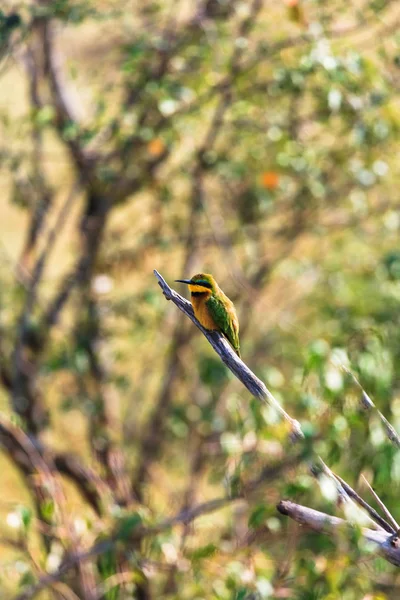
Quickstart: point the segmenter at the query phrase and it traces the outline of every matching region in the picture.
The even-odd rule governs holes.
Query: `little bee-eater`
[[[189,280],[175,280],[187,284],[191,293],[191,301],[196,318],[205,329],[220,331],[227,339],[232,346],[240,358],[239,327],[239,323],[235,308],[231,300],[223,292],[211,274],[200,273],[195,275]]]

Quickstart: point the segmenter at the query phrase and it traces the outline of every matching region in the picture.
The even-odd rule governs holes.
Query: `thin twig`
[[[362,478],[364,482],[373,496],[388,520],[393,527],[396,533],[400,530],[400,526],[398,524],[395,519],[385,505],[373,489],[372,487],[364,476],[362,474]]]
[[[370,397],[364,389],[359,381],[349,368],[342,364],[341,366],[344,371],[350,376],[354,383],[361,392],[361,403],[364,409],[368,411],[373,411],[378,416],[382,423],[385,430],[386,435],[391,442],[398,448],[400,448],[400,437],[394,428],[391,424],[376,406]]]

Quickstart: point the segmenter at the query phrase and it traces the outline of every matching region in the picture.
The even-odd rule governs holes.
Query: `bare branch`
[[[191,304],[176,292],[170,288],[161,275],[154,269],[155,275],[166,299],[172,301],[202,332],[224,363],[251,393],[251,394],[262,402],[270,405],[278,412],[280,416],[286,420],[290,426],[291,432],[294,439],[299,439],[304,437],[299,422],[288,415],[262,381],[258,379],[255,375],[239,357],[234,352],[221,333],[214,331],[210,331],[201,326],[195,317]]]
[[[61,69],[61,61],[55,47],[54,40],[55,35],[54,24],[48,19],[41,19],[41,37],[44,61],[44,70],[49,79],[50,87],[57,113],[59,127],[63,128],[71,123],[78,124],[78,108],[77,103],[73,101],[71,91],[65,83]],[[75,159],[81,167],[87,158],[82,154],[82,150],[76,142],[70,140],[69,145]]]
[[[323,466],[324,472],[339,483],[341,487],[348,496],[350,498],[356,502],[361,508],[365,510],[374,523],[378,524],[380,528],[388,532],[393,534],[396,530],[393,529],[391,525],[387,522],[365,501],[359,496],[355,490],[340,477],[337,475],[320,459]]]
[[[364,476],[362,474],[362,478],[371,493],[380,507],[382,511],[385,515],[387,519],[390,523],[394,529],[395,532],[398,532],[400,529],[400,527],[394,518],[385,505],[373,489],[372,487]]]
[[[301,524],[307,526],[315,531],[331,535],[337,531],[342,530],[346,531],[350,526],[349,522],[343,519],[329,515],[289,501],[281,501],[277,506],[277,510],[283,515],[287,516]],[[393,535],[386,532],[374,530],[362,527],[361,531],[364,538],[367,542],[371,542],[376,545],[376,551],[388,561],[396,566],[400,566],[400,550],[393,542]]]
[[[107,198],[98,197],[93,193],[89,193],[82,221],[82,251],[71,272],[65,276],[54,298],[49,304],[42,317],[41,324],[43,331],[43,343],[53,327],[57,322],[64,307],[75,287],[88,285],[92,274],[100,245],[111,206]]]
[[[398,448],[400,448],[400,437],[394,428],[391,424],[376,406],[370,397],[364,389],[361,384],[356,377],[345,365],[341,365],[342,369],[349,375],[361,393],[361,403],[363,407],[366,411],[373,412],[378,416],[381,421],[385,431],[386,435],[391,442]]]
[[[15,466],[18,468],[23,475],[25,480],[30,486],[31,492],[35,493],[34,487],[32,487],[33,477],[37,472],[37,465],[34,460],[35,456],[40,456],[45,455],[47,460],[50,460],[50,466],[53,463],[58,472],[67,477],[75,484],[80,492],[86,499],[97,514],[102,514],[103,499],[106,495],[105,485],[101,480],[97,474],[88,467],[81,465],[79,458],[71,454],[55,453],[32,436],[29,438],[36,451],[34,456],[21,441],[27,436],[14,425],[2,419],[0,421],[0,447],[5,450]]]
[[[35,266],[26,297],[23,309],[19,320],[13,357],[12,376],[12,403],[14,411],[26,420],[27,427],[30,431],[35,433],[47,424],[48,416],[39,394],[34,389],[35,368],[34,362],[26,357],[24,351],[27,346],[34,347],[37,352],[41,347],[38,339],[33,340],[28,344],[30,319],[37,297],[37,289],[41,280],[46,264],[56,241],[60,230],[65,222],[75,198],[78,187],[76,182],[67,197],[59,212],[55,224],[49,233],[43,250]]]
[[[76,486],[79,491],[96,513],[97,515],[101,515],[103,511],[104,500],[110,493],[104,482],[94,470],[87,466],[83,465],[79,457],[72,454],[64,453],[58,453],[53,456],[54,465],[58,472],[72,481]]]
[[[148,472],[149,465],[159,452],[163,438],[161,434],[172,397],[172,390],[180,365],[180,352],[184,344],[187,344],[192,334],[192,330],[183,328],[177,319],[173,336],[170,356],[167,362],[165,375],[162,379],[162,388],[154,411],[141,445],[140,458],[135,479],[136,494],[140,497],[141,493],[140,489]],[[191,171],[192,182],[190,199],[191,209],[187,228],[186,245],[183,272],[187,272],[196,255],[198,244],[197,223],[202,207],[204,210],[204,200],[203,179],[205,167],[204,160],[206,153],[212,150],[224,123],[224,116],[232,101],[232,96],[228,87],[222,93],[206,132],[197,152],[195,163]],[[233,56],[237,56],[234,49]],[[232,65],[236,64],[232,58]]]

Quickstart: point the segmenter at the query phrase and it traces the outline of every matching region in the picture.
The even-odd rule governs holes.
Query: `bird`
[[[181,279],[174,281],[187,284],[191,293],[191,301],[195,316],[202,326],[208,330],[221,332],[231,345],[240,359],[239,322],[234,305],[221,289],[212,275],[205,273],[200,273],[195,275],[190,279]]]

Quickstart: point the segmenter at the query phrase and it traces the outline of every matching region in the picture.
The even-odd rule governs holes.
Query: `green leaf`
[[[201,560],[210,557],[216,553],[217,549],[217,548],[215,544],[211,543],[199,548],[198,548],[192,552],[190,558],[193,560]]]
[[[41,514],[44,519],[49,522],[51,521],[54,515],[55,505],[54,500],[53,500],[49,498],[47,499],[41,503]]]
[[[248,520],[248,526],[255,529],[261,526],[270,515],[270,512],[265,504],[261,504],[256,507],[252,512]]]
[[[25,506],[20,506],[18,510],[20,514],[23,525],[26,530],[28,529],[31,523],[32,519],[32,513],[31,509]]]
[[[121,540],[126,541],[131,537],[132,533],[137,527],[141,525],[142,521],[142,517],[137,513],[134,513],[130,515],[119,520],[119,524],[116,538]]]
[[[33,585],[36,581],[35,577],[31,571],[26,571],[28,572],[23,573],[20,578],[18,583],[20,588]]]

